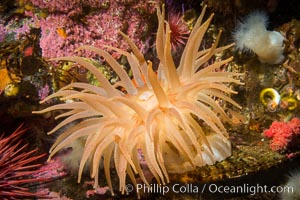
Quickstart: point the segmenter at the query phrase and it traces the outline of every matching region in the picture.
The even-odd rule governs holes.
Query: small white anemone
[[[282,34],[276,31],[268,31],[266,27],[267,27],[268,17],[264,12],[259,12],[257,11],[252,13],[245,17],[245,19],[239,22],[235,30],[233,35],[237,50],[250,51],[254,52],[262,63],[277,64],[282,63],[285,58],[283,54],[284,46],[284,38]]]

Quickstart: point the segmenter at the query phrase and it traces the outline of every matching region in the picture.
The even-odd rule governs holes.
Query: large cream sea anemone
[[[103,165],[107,182],[112,191],[112,186],[110,174],[110,164],[112,159],[119,178],[119,190],[123,193],[125,192],[126,176],[128,175],[133,183],[136,184],[136,173],[147,184],[139,158],[142,154],[149,169],[158,182],[164,184],[169,182],[169,173],[177,173],[191,170],[198,166],[209,165],[222,160],[231,155],[231,145],[223,122],[231,121],[224,108],[217,102],[223,101],[231,104],[236,107],[241,107],[230,98],[231,93],[237,93],[229,87],[229,83],[241,84],[237,77],[242,74],[231,72],[225,72],[218,69],[231,61],[232,57],[219,61],[204,67],[213,56],[232,46],[231,45],[216,48],[220,37],[220,33],[211,48],[199,51],[203,37],[211,22],[213,14],[202,24],[206,8],[204,7],[201,14],[193,28],[182,55],[179,65],[176,69],[171,53],[170,36],[170,26],[165,20],[164,9],[157,8],[157,14],[159,22],[156,41],[156,50],[160,63],[156,74],[153,70],[151,61],[146,61],[143,55],[125,34],[120,33],[130,46],[133,52],[126,52],[120,49],[112,47],[107,47],[127,57],[136,83],[135,85],[120,64],[106,51],[90,46],[84,46],[79,49],[92,51],[103,57],[121,79],[113,86],[94,65],[86,59],[81,57],[62,57],[55,60],[76,62],[87,69],[96,76],[101,85],[100,87],[84,83],[72,83],[46,98],[43,102],[58,97],[65,102],[34,113],[43,113],[55,110],[68,110],[56,118],[67,117],[48,134],[53,133],[70,123],[80,120],[80,122],[66,129],[57,139],[50,151],[50,159],[59,151],[77,140],[82,140],[84,146],[78,173],[78,182],[80,182],[83,170],[88,160],[90,163],[91,177],[95,179],[94,187],[98,187],[98,178],[101,161]],[[125,88],[120,92],[119,87]]]

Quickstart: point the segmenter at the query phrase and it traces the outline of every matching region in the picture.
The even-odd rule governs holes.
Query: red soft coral
[[[272,139],[270,143],[270,148],[274,151],[285,151],[289,149],[293,144],[296,138],[300,133],[300,119],[298,118],[294,118],[289,122],[278,122],[276,121],[271,124],[270,128],[264,131],[264,135],[269,138],[273,138]]]
[[[300,119],[298,118],[294,118],[288,123],[290,127],[291,127],[294,134],[299,135],[300,133]]]
[[[285,122],[279,122],[275,121],[271,124],[270,128],[264,131],[264,135],[269,138],[273,138],[276,134],[276,133],[280,132],[281,133],[284,131],[286,131],[286,128],[289,128]],[[289,129],[288,131],[290,131]]]

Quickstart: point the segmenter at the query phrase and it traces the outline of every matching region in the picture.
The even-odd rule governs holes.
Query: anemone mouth
[[[204,50],[199,50],[204,35],[208,28],[213,16],[212,14],[206,21],[202,23],[206,7],[204,7],[189,37],[178,67],[176,68],[171,54],[170,33],[170,27],[164,20],[165,12],[158,7],[157,12],[159,24],[157,33],[156,46],[157,53],[160,63],[156,74],[153,70],[151,61],[147,62],[144,57],[126,34],[120,33],[132,49],[131,54],[115,47],[109,47],[125,56],[131,67],[136,84],[134,84],[120,64],[108,53],[98,48],[85,46],[79,49],[92,51],[102,56],[121,79],[113,86],[94,65],[83,58],[74,56],[70,57],[57,58],[54,60],[66,60],[78,63],[93,73],[102,86],[98,87],[85,83],[72,83],[46,98],[44,101],[60,96],[64,100],[73,100],[73,103],[62,103],[34,113],[43,113],[55,110],[64,109],[69,111],[56,117],[65,119],[52,130],[50,134],[75,121],[82,121],[65,130],[57,139],[50,151],[49,159],[62,149],[66,147],[76,140],[83,139],[83,151],[78,172],[78,182],[80,182],[84,167],[90,159],[91,176],[95,179],[94,188],[98,186],[99,165],[103,163],[106,179],[110,188],[112,189],[110,170],[111,160],[113,160],[119,179],[119,190],[124,194],[127,174],[135,185],[135,174],[139,175],[144,183],[148,183],[140,163],[139,154],[142,153],[149,170],[159,183],[165,183],[169,182],[168,172],[180,173],[191,170],[198,166],[213,164],[217,161],[223,160],[231,154],[231,148],[226,129],[222,121],[231,121],[224,109],[215,99],[219,99],[239,107],[229,96],[236,92],[227,87],[228,83],[243,84],[236,78],[242,74],[231,72],[222,72],[215,70],[231,61],[232,57],[221,61],[217,61],[205,68],[201,67],[211,59],[213,55],[231,47],[232,45],[217,48],[221,33],[221,31],[211,48]],[[204,124],[209,128],[211,133],[207,134],[203,128]],[[122,87],[124,91],[117,90],[117,86]]]

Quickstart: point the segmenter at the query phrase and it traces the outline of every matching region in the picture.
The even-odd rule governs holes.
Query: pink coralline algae
[[[150,29],[151,24],[150,22],[151,16],[155,15],[155,3],[144,0],[138,1],[103,1],[80,0],[62,1],[26,0],[38,9],[48,10],[49,14],[46,18],[39,18],[32,10],[25,14],[35,19],[35,26],[41,28],[41,34],[40,45],[42,49],[42,53],[43,57],[48,58],[73,55],[75,50],[80,46],[85,45],[89,45],[102,48],[106,45],[117,47],[126,50],[129,48],[127,42],[120,39],[121,37],[118,31],[121,31],[128,35],[138,47],[144,51],[144,48],[147,48],[146,40],[152,35]],[[117,57],[120,55],[116,54],[113,56]],[[86,57],[91,55],[84,54]]]
[[[289,122],[281,122],[275,121],[271,124],[270,128],[264,131],[264,136],[265,136],[272,139],[270,142],[270,148],[274,151],[284,152],[291,149],[295,144],[300,135],[300,119],[298,118],[294,118]]]
[[[5,38],[6,33],[5,26],[4,25],[0,23],[0,42],[3,42]]]
[[[61,157],[57,157],[49,161],[41,167],[40,168],[40,172],[34,174],[34,177],[39,178],[51,179],[53,180],[58,179],[63,177],[68,174],[65,171],[65,167],[63,163],[60,158]],[[72,200],[64,196],[62,196],[58,193],[51,191],[48,187],[47,189],[47,185],[40,185],[37,192],[45,194],[42,199],[49,199],[53,200],[57,199],[62,200]]]
[[[81,12],[84,7],[90,7],[95,8],[104,7],[109,4],[110,1],[108,0],[96,0],[98,1],[92,0],[25,0],[25,2],[31,2],[33,5],[42,9],[47,9],[48,12],[52,13],[57,12],[64,13],[68,13],[75,10]]]
[[[59,157],[57,157],[53,159],[47,162],[47,163],[40,167],[40,171],[37,173],[33,174],[34,177],[39,178],[52,178],[50,179],[60,178],[66,175],[67,174],[65,171],[65,167],[63,163]]]
[[[45,84],[44,87],[40,88],[40,90],[38,90],[38,94],[39,100],[43,100],[44,99],[48,96],[50,92],[50,88],[48,84]]]
[[[24,18],[26,19],[16,20],[11,20],[6,24],[4,20],[0,20],[0,42],[2,42],[6,39],[7,35],[13,35],[13,39],[15,40],[19,40],[20,39],[25,35],[29,33],[33,23],[34,22],[33,19]]]
[[[103,195],[109,191],[109,187],[107,186],[103,187],[96,188],[92,190],[88,190],[86,193],[86,197],[88,198],[97,194]],[[95,183],[90,183],[93,184]]]

